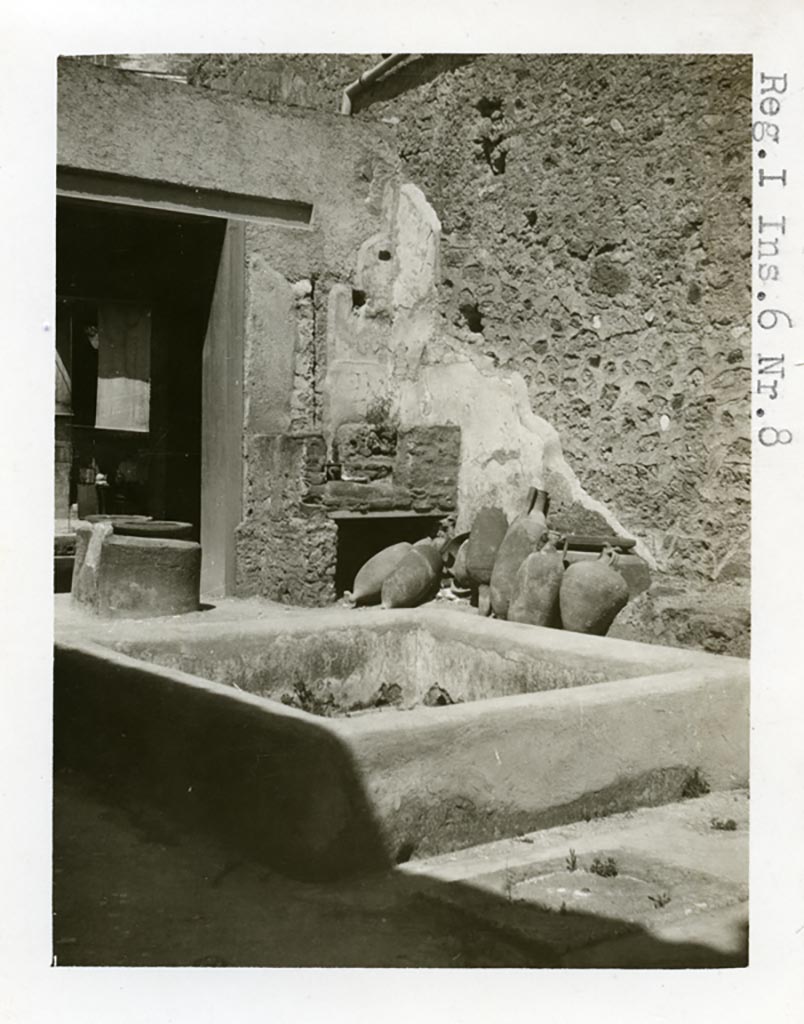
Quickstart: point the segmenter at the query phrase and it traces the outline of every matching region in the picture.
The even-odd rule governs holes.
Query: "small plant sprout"
[[[682,799],[695,799],[711,792],[710,785],[702,775],[699,769],[695,768],[688,776],[686,780],[680,795]]]
[[[656,909],[661,909],[671,902],[671,897],[667,892],[663,892],[656,895],[650,895],[648,898],[653,904]]]
[[[510,869],[507,869],[505,873],[503,885],[503,890],[506,900],[510,903],[512,903],[514,899],[513,895],[514,875]]]
[[[568,872],[576,872],[578,865],[578,860],[574,849],[570,847],[569,854],[565,859],[566,868]]]
[[[722,819],[715,817],[711,819],[710,825],[713,830],[728,831],[736,831],[737,828],[737,824],[735,820],[730,818]]]
[[[559,912],[561,915],[565,915],[568,913],[566,901],[562,901],[560,907]]]
[[[618,868],[614,858],[609,857],[604,860],[598,857],[595,857],[590,867],[589,871],[602,877],[616,877],[618,874]]]

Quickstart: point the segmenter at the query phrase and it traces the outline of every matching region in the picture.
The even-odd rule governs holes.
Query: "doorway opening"
[[[226,219],[59,197],[57,207],[56,521],[97,513],[143,515],[192,523],[194,540],[200,538],[201,514],[202,381],[204,347],[227,224]]]

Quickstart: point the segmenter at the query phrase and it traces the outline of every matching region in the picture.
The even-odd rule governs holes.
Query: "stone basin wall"
[[[367,612],[369,628],[381,633],[380,618],[404,626],[398,638],[409,644],[419,626],[432,635],[436,660],[459,639],[468,651],[465,666],[513,678],[512,664],[544,661],[573,670],[612,671],[611,681],[553,688],[449,705],[336,718],[324,717],[169,667],[119,653],[120,642],[139,642],[141,655],[161,639],[176,654],[180,645],[236,657],[245,637],[259,635],[263,644],[294,634],[284,659],[314,653],[308,645],[337,630],[351,631],[352,613],[336,608],[317,613],[318,630],[311,630],[302,613],[279,613],[279,620],[206,625],[201,612],[187,621],[117,622],[110,628],[89,617],[56,637],[54,723],[56,764],[86,773],[120,804],[155,802],[186,825],[214,831],[232,848],[259,858],[296,877],[325,879],[551,826],[679,799],[703,791],[745,787],[748,775],[748,666],[734,659],[476,619],[450,611]],[[329,667],[345,674],[350,666],[341,647]]]
[[[501,631],[500,624],[429,609],[418,612],[348,611],[338,608],[315,626],[300,624],[234,624],[202,627],[187,625],[168,634],[162,629],[115,640],[111,646],[126,655],[220,683],[324,717],[337,717],[383,709],[408,710],[420,706],[435,707],[587,685],[686,667],[701,657],[642,645],[590,643],[587,638],[529,626],[514,625]]]

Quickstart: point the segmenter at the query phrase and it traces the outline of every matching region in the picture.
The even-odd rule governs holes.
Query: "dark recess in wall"
[[[356,574],[368,559],[386,547],[405,541],[412,543],[423,538],[435,536],[442,521],[441,516],[374,517],[367,515],[359,518],[338,520],[336,575],[335,583],[337,596],[342,597],[345,591],[352,589]]]

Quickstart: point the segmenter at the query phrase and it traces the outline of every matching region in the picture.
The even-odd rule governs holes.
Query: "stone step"
[[[399,870],[418,883],[424,897],[446,903],[532,949],[538,962],[567,967],[712,967],[743,966],[747,963],[748,797],[745,791],[715,793],[696,799],[537,832],[402,865]]]

